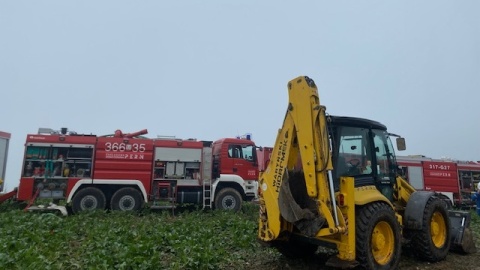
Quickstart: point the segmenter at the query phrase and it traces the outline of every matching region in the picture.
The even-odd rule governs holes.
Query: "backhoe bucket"
[[[471,232],[470,225],[471,217],[470,212],[449,210],[451,243],[450,250],[466,254],[474,253],[476,252],[476,248],[472,231]]]
[[[289,173],[285,171],[280,189],[278,200],[281,216],[289,222],[295,225],[304,235],[312,237],[319,231],[326,221],[324,217],[317,211],[315,202],[307,195],[303,173],[293,173],[289,180]]]

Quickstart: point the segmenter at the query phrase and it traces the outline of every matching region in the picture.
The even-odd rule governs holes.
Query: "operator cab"
[[[340,177],[345,176],[350,176],[355,178],[355,187],[371,185],[375,185],[388,199],[393,200],[393,184],[394,186],[397,170],[394,149],[390,139],[391,135],[387,131],[386,126],[378,122],[361,118],[332,116],[328,116],[329,133],[332,140],[332,160],[334,168],[333,172],[334,184],[336,190],[338,190]],[[404,150],[404,142],[403,138],[399,138],[397,145],[400,150]]]

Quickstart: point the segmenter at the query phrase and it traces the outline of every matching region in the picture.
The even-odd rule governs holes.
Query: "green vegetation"
[[[470,227],[474,233],[475,235],[475,239],[477,244],[477,248],[480,250],[480,228],[480,215],[479,217],[475,210],[474,210],[472,211],[471,212],[471,220]]]
[[[325,257],[319,256],[308,261],[286,259],[273,249],[262,248],[257,239],[257,228],[258,206],[249,203],[238,213],[219,211],[177,211],[174,216],[170,211],[158,212],[144,211],[140,213],[110,212],[112,213],[97,212],[62,217],[52,213],[26,213],[9,203],[0,205],[0,269],[298,269],[317,268],[324,265]],[[415,260],[406,256],[402,256],[401,269],[429,269],[433,265]],[[458,265],[456,261],[464,263],[471,258],[474,266],[479,257],[475,254],[470,256],[458,255],[449,256],[445,268]],[[475,233],[478,248],[478,237],[480,230],[480,218],[472,211],[472,228]]]
[[[146,211],[139,213],[112,212],[107,214],[102,212],[87,213],[66,217],[62,217],[52,213],[28,213],[3,206],[0,213],[0,269],[170,269],[208,269],[231,268],[248,268],[250,257],[260,249],[256,237],[258,208],[249,204],[241,213],[218,211],[185,211],[174,215],[170,212],[152,212]],[[264,249],[264,252],[274,252],[270,250]]]

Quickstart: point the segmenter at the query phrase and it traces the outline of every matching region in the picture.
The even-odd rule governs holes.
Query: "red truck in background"
[[[265,171],[271,158],[272,152],[273,152],[273,148],[271,147],[263,147],[261,148],[257,148],[257,152],[258,166],[259,171]]]
[[[409,182],[412,186],[418,190],[429,190],[441,192],[450,198],[455,206],[461,208],[470,208],[473,204],[471,200],[471,192],[475,191],[477,186],[480,181],[480,163],[471,161],[465,161],[438,159],[429,158],[422,155],[417,155],[413,156],[397,156],[397,163],[401,169],[401,173]]]
[[[60,132],[49,129],[40,129],[38,134],[28,134],[26,140],[22,173],[16,197],[18,201],[29,202],[27,209],[34,210],[39,208],[31,205],[36,198],[51,199],[56,203],[64,199],[74,213],[79,211],[99,209],[128,210],[136,210],[146,205],[153,209],[173,208],[180,203],[198,204],[205,208],[212,208],[238,210],[244,200],[252,200],[257,198],[258,188],[259,163],[257,157],[258,148],[250,139],[232,138],[225,138],[215,141],[199,141],[195,139],[159,138],[148,138],[141,136],[147,134],[147,129],[134,133],[125,134],[118,130],[113,135],[101,136],[74,133],[62,128]],[[57,209],[65,213],[67,209]],[[55,203],[51,207],[58,207]]]
[[[11,137],[10,133],[0,131],[0,192],[2,192],[4,188],[4,183],[6,171],[6,166],[7,162],[8,152],[9,141]]]

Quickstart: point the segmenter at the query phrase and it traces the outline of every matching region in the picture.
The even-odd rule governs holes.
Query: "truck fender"
[[[412,193],[407,203],[406,207],[404,220],[406,229],[411,229],[418,230],[422,229],[423,223],[423,215],[425,207],[428,201],[431,197],[435,195],[435,192],[429,191],[417,191]]]
[[[72,200],[73,196],[79,189],[85,185],[134,185],[138,187],[142,194],[144,199],[145,203],[148,203],[148,199],[146,190],[141,181],[137,180],[122,180],[102,179],[82,179],[78,181],[77,181],[72,189],[69,194],[66,203],[70,203]]]
[[[245,196],[245,183],[244,179],[237,175],[225,174],[221,174],[219,178],[214,181],[212,185],[212,194],[214,199],[216,194],[218,185],[221,183],[237,184],[240,188],[241,187],[242,192],[241,197]]]

